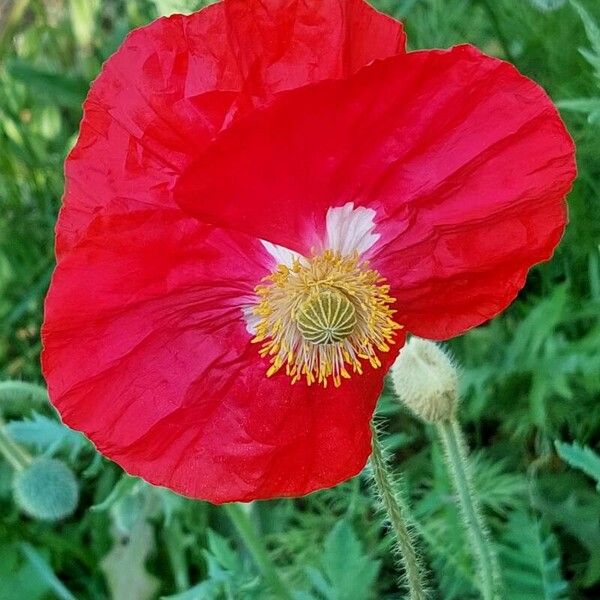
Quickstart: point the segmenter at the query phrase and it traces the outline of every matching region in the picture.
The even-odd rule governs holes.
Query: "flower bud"
[[[391,370],[392,379],[396,393],[408,408],[417,416],[427,422],[436,423],[453,419],[455,415],[458,402],[458,381],[457,370],[450,358],[438,345],[430,341],[418,338],[413,336],[401,351]]]
[[[14,501],[27,514],[35,519],[47,521],[55,521],[66,517],[73,513],[77,506],[79,493],[77,481],[71,469],[60,460],[49,458],[36,458],[25,469],[16,472],[13,482]]]

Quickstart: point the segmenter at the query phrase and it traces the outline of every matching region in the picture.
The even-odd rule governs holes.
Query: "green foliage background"
[[[0,460],[0,600],[62,598],[137,600],[164,597],[174,600],[275,598],[225,509],[187,500],[124,475],[115,465],[98,456],[87,440],[61,426],[46,400],[39,368],[39,332],[44,294],[53,268],[53,228],[63,187],[62,162],[75,137],[87,86],[127,32],[161,14],[192,11],[202,3],[195,0],[1,0],[0,5],[0,382],[0,403],[6,422],[5,431],[33,454],[60,457],[75,471],[80,485],[80,505],[72,517],[52,525],[25,516],[13,502],[11,466]],[[553,260],[531,272],[525,292],[502,316],[452,342],[452,349],[463,366],[461,420],[474,452],[476,483],[501,559],[508,600],[600,599],[600,277],[600,29],[600,2],[589,0],[377,0],[378,8],[405,20],[411,48],[444,47],[468,41],[487,52],[511,60],[523,72],[544,85],[561,109],[578,148],[579,177],[569,201],[571,225]],[[255,503],[245,511],[274,564],[297,600],[354,600],[398,597],[392,553],[364,475],[340,486],[301,499]],[[434,597],[463,600],[477,597],[471,561],[434,433],[408,415],[386,389],[378,410],[387,423],[387,439],[395,470],[404,473],[425,559],[432,570]],[[13,380],[40,384],[24,388],[5,382]]]

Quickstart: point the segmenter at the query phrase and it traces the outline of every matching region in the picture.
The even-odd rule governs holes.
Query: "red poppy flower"
[[[575,174],[572,141],[545,92],[506,63],[486,56],[472,47],[405,53],[403,27],[359,0],[226,0],[192,15],[161,19],[131,34],[94,83],[86,101],[79,139],[66,164],[67,189],[57,228],[58,264],[46,302],[43,363],[51,398],[67,424],[86,433],[101,451],[131,473],[189,496],[220,502],[297,495],[335,484],[360,472],[370,452],[369,422],[386,373],[409,332],[432,339],[450,338],[491,318],[513,301],[531,266],[550,257],[566,225],[565,198]]]

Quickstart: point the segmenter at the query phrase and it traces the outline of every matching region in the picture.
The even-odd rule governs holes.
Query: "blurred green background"
[[[26,516],[14,499],[12,467],[0,457],[0,600],[87,599],[147,600],[162,597],[180,600],[277,598],[260,568],[252,539],[262,544],[258,557],[275,566],[297,600],[355,600],[399,597],[390,545],[364,475],[337,487],[302,499],[253,503],[241,513],[182,498],[124,475],[116,466],[97,455],[88,440],[62,426],[48,405],[39,366],[41,307],[53,266],[53,228],[63,188],[62,163],[75,138],[87,87],[128,31],[160,15],[194,10],[203,3],[193,0],[0,0],[0,406],[5,434],[32,454],[60,459],[74,471],[81,492],[76,512],[64,520],[48,522]],[[560,107],[578,148],[579,178],[569,199],[571,223],[554,259],[531,272],[525,292],[501,317],[450,343],[463,368],[461,419],[474,452],[476,482],[502,563],[508,600],[600,599],[600,301],[600,1],[591,0],[377,0],[377,7],[405,21],[411,48],[445,47],[466,41],[516,64],[520,70],[543,85]],[[433,597],[448,600],[477,598],[473,568],[434,434],[406,413],[386,389],[378,410],[387,421],[387,444],[408,486],[424,557],[432,572]],[[250,540],[235,523],[236,514],[258,534]]]

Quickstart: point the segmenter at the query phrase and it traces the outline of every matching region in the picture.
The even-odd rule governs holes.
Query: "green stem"
[[[420,561],[415,549],[412,535],[406,523],[406,518],[408,510],[400,495],[395,492],[393,478],[388,467],[375,424],[371,424],[372,436],[372,449],[371,462],[373,473],[373,477],[388,519],[397,542],[397,550],[404,572],[410,600],[425,600],[427,596],[423,581],[423,572]]]
[[[257,566],[262,573],[264,578],[277,596],[283,600],[292,600],[292,596],[284,582],[280,577],[269,556],[262,541],[257,533],[243,507],[238,504],[225,504],[224,509],[232,522],[247,548]]]
[[[500,578],[497,560],[487,528],[484,521],[479,499],[474,489],[466,444],[460,426],[456,420],[437,422],[437,429],[444,446],[447,464],[458,496],[458,501],[463,519],[464,525],[467,531],[478,566],[478,571],[482,596],[486,600],[497,600],[501,598],[500,589]]]
[[[28,466],[31,461],[31,456],[7,435],[4,429],[4,423],[2,419],[0,419],[0,452],[11,466],[18,471],[22,470]]]
[[[185,536],[180,523],[179,519],[171,519],[164,528],[164,534],[166,549],[176,586],[178,592],[183,592],[190,587],[190,583],[186,555],[187,546]]]

